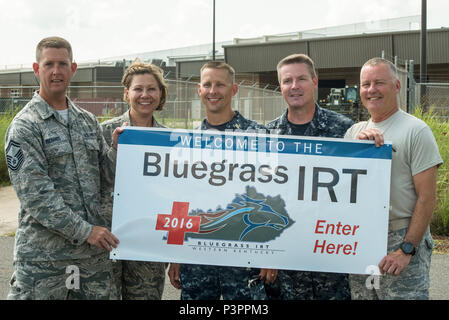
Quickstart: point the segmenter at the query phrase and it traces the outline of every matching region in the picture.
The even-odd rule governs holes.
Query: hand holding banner
[[[361,142],[338,139],[264,135],[260,134],[212,132],[161,129],[127,128],[120,137],[118,148],[112,231],[120,240],[120,245],[110,255],[114,259],[170,262],[348,273],[372,273],[372,266],[377,264],[386,253],[388,220],[391,155],[391,143],[377,149],[372,142]]]

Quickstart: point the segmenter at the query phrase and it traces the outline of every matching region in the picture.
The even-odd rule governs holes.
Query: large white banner
[[[366,274],[374,273],[379,262],[386,255],[389,203],[391,143],[377,149],[373,143],[338,139],[265,135],[245,133],[226,133],[214,131],[198,131],[134,128],[129,127],[119,137],[113,211],[112,232],[120,239],[120,244],[111,254],[112,259],[185,263]]]

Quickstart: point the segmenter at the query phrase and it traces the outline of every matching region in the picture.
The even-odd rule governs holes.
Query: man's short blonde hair
[[[67,49],[71,63],[73,60],[73,55],[72,48],[69,42],[63,38],[54,36],[55,37],[48,37],[41,40],[38,44],[36,48],[36,62],[39,63],[41,58],[43,49],[48,48]]]
[[[211,69],[217,69],[226,70],[229,74],[231,78],[233,85],[235,82],[235,71],[233,67],[226,63],[221,61],[211,61],[204,64],[201,69],[200,72],[202,75],[203,70],[210,68]]]

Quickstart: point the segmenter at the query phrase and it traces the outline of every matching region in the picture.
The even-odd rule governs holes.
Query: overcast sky
[[[62,36],[71,42],[74,50],[75,60],[79,62],[141,52],[153,51],[207,43],[212,41],[212,0],[63,0],[0,0],[0,70],[5,65],[23,64],[28,67],[34,60],[34,48],[42,38],[52,35]],[[264,35],[300,31],[311,29],[421,14],[421,0],[313,0],[309,1],[297,0],[216,0],[216,42]],[[428,0],[428,28],[449,27],[449,0]]]

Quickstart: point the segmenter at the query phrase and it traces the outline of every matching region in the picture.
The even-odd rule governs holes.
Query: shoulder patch
[[[24,158],[22,150],[20,144],[12,140],[11,140],[8,145],[6,149],[6,159],[7,165],[10,170],[15,171],[19,170],[20,168],[23,163]]]

